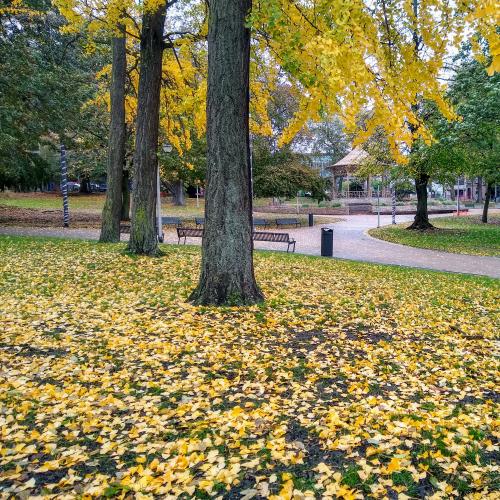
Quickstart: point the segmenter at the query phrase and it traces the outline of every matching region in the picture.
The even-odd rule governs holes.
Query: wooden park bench
[[[287,243],[287,254],[292,247],[292,252],[295,252],[296,241],[290,238],[289,233],[280,233],[264,231],[253,231],[253,241],[261,241],[275,243]],[[185,245],[187,237],[196,237],[203,238],[204,233],[204,229],[198,228],[177,227],[178,245],[183,237]]]
[[[202,228],[177,227],[178,243],[179,245],[180,243],[181,238],[184,238],[184,244],[186,244],[186,238],[189,237],[198,237],[202,238],[203,237],[204,229]]]
[[[253,231],[253,241],[260,241],[276,243],[287,243],[287,254],[292,246],[292,252],[295,252],[296,241],[290,238],[289,233],[282,233],[263,231]]]
[[[205,219],[202,217],[195,217],[194,220],[197,227],[204,226],[205,222]]]
[[[299,227],[301,224],[298,218],[279,218],[277,219],[276,220],[276,225],[277,227],[284,226],[294,226]]]
[[[267,220],[263,218],[254,218],[253,221],[253,225],[255,226],[270,227],[270,222]]]
[[[178,227],[182,226],[182,219],[179,217],[172,217],[168,216],[170,217],[162,217],[162,225],[172,225]]]

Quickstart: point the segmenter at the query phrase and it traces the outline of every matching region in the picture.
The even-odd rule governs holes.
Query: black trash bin
[[[309,227],[315,226],[314,225],[314,215],[311,213],[309,213],[308,216],[308,221]]]
[[[328,257],[333,257],[333,229],[327,228],[322,228],[321,233],[321,256]]]

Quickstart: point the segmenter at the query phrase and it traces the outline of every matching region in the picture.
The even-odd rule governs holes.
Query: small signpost
[[[68,195],[67,172],[67,168],[66,153],[65,146],[61,143],[60,150],[61,178],[61,189],[63,197],[63,227],[68,228],[69,226],[69,214]]]
[[[392,224],[396,224],[396,194],[395,183],[393,183],[392,186]]]
[[[377,185],[377,228],[381,227],[380,226],[380,187],[381,186]]]

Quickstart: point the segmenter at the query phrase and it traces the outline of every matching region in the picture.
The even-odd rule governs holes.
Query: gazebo
[[[365,150],[358,146],[351,151],[343,158],[333,165],[325,168],[330,171],[333,182],[335,196],[350,198],[371,198],[373,194],[372,191],[370,175],[357,176],[360,167],[369,156]],[[390,196],[390,191],[385,181],[387,176],[384,174],[375,176],[375,178],[382,181],[381,197],[386,197]],[[351,189],[351,182],[356,181],[356,184],[363,186],[362,189]],[[343,181],[347,181],[347,188],[343,193],[342,188]]]
[[[346,198],[361,198],[366,197],[371,198],[371,190],[370,177],[364,178],[360,184],[364,185],[364,189],[351,190],[351,184],[354,179],[358,180],[356,173],[361,165],[369,156],[367,152],[358,146],[348,153],[347,155],[332,166],[326,167],[330,170],[333,180],[334,192],[336,196],[343,196],[342,187],[343,181],[347,181],[347,189],[345,193]]]

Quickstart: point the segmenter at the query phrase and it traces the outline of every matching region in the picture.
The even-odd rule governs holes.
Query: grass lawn
[[[0,192],[0,205],[17,207],[47,210],[62,209],[62,196],[58,193],[30,193]],[[69,197],[70,209],[82,211],[97,212],[101,212],[105,199],[105,193],[98,194],[82,195],[78,193],[70,193]],[[196,199],[186,197],[186,206],[182,207],[177,207],[171,204],[171,198],[162,198],[162,205],[169,215],[183,215],[190,216],[203,214],[204,208],[204,199],[200,198],[199,203],[199,207],[196,206]],[[313,199],[304,197],[299,199],[300,205],[306,205],[310,207],[316,207],[319,205]],[[271,198],[259,198],[254,200],[254,206],[268,206],[271,202]],[[296,198],[294,198],[285,202],[294,206]]]
[[[42,193],[19,193],[8,192],[4,193],[0,193],[0,205],[21,208],[45,210],[62,210],[62,197],[60,194]],[[100,194],[84,195],[74,194],[70,194],[69,199],[70,210],[74,210],[92,212],[101,212],[105,201],[105,196]]]
[[[415,231],[405,230],[409,223],[400,224],[393,226],[388,226],[368,231],[370,235],[383,240],[415,247],[433,249],[462,254],[500,256],[500,215],[490,215],[488,224],[481,224],[480,216],[444,217],[435,218],[430,221],[438,229],[426,231]]]
[[[200,255],[197,248],[166,246],[163,258],[136,258],[123,253],[123,245],[100,245],[92,242],[0,237],[0,489],[6,497],[26,498],[40,495],[83,498],[143,494],[166,498],[364,498],[453,497],[498,498],[498,366],[493,355],[498,319],[499,280],[299,256],[257,252],[256,273],[268,300],[264,305],[241,308],[197,308],[185,302],[197,278]]]
[[[55,226],[59,227],[62,222],[62,198],[60,194],[38,193],[9,193],[0,193],[0,224],[43,227]],[[100,217],[105,199],[105,194],[96,194],[86,195],[72,194],[69,199],[70,223],[73,227],[100,227]],[[204,217],[204,200],[200,198],[198,207],[195,199],[186,197],[186,206],[174,206],[169,198],[162,198],[162,212],[164,216],[177,216],[191,220],[195,217]],[[284,218],[291,217],[298,218],[303,226],[308,224],[308,214],[287,214],[256,212],[254,217],[268,219],[273,222],[276,218]],[[315,224],[332,223],[341,219],[328,216],[320,216],[316,215],[314,219]],[[260,199],[256,201],[256,206],[263,206],[269,204],[270,199]]]

